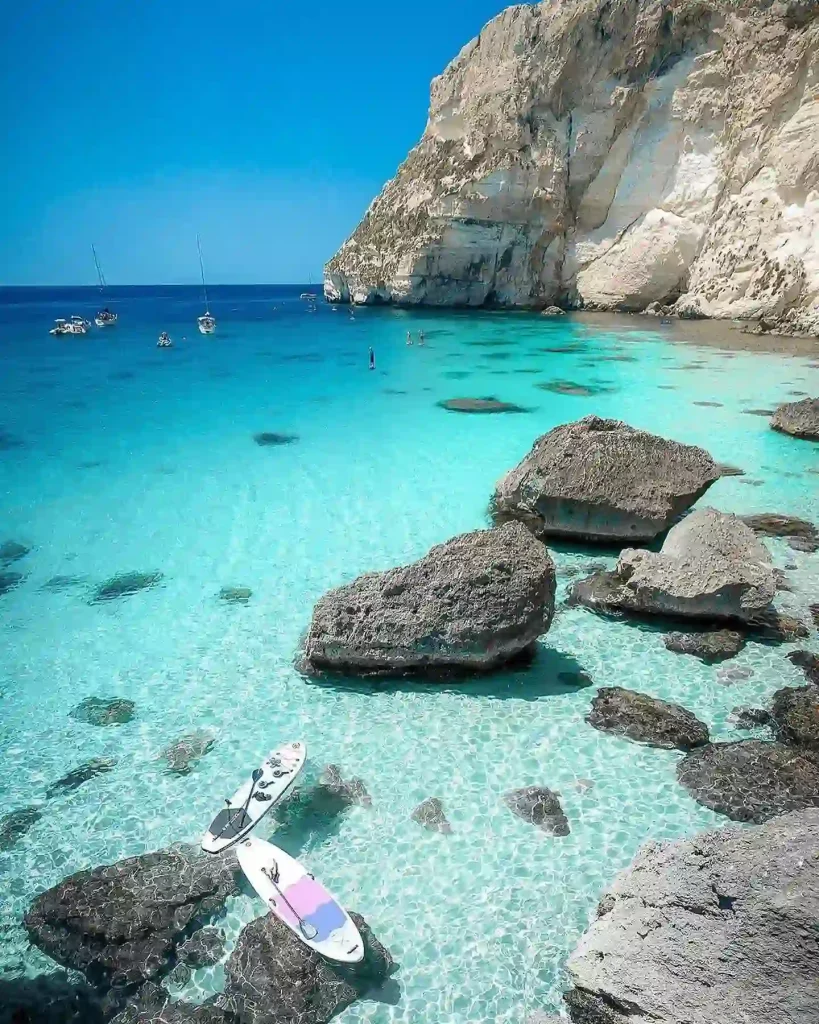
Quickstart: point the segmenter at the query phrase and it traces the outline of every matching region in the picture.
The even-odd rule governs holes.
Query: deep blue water
[[[646,838],[678,837],[722,820],[693,803],[674,781],[675,752],[651,750],[597,733],[584,722],[593,691],[565,683],[565,672],[587,672],[597,685],[622,685],[682,703],[707,722],[715,739],[738,738],[728,716],[735,704],[757,705],[801,677],[779,649],[750,644],[735,662],[753,675],[729,686],[718,670],[666,652],[658,634],[561,607],[535,666],[464,686],[318,687],[297,675],[292,661],[315,600],[326,590],[359,574],[406,562],[459,532],[482,527],[493,484],[550,427],[595,411],[705,448],[747,474],[718,481],[701,503],[732,511],[782,511],[819,520],[818,447],[773,433],[753,408],[771,408],[797,391],[819,393],[819,371],[808,356],[738,353],[731,331],[699,348],[692,327],[628,318],[551,320],[527,314],[315,308],[299,300],[299,287],[211,287],[217,335],[199,336],[194,320],[203,310],[198,287],[111,288],[103,300],[120,314],[117,326],[66,339],[48,336],[54,318],[93,314],[101,303],[97,289],[0,289],[0,537],[31,549],[3,571],[21,574],[0,598],[0,793],[3,811],[32,806],[42,815],[18,843],[0,854],[0,970],[8,977],[54,969],[46,958],[28,948],[20,921],[33,895],[75,870],[180,841],[194,841],[251,764],[283,739],[304,739],[310,752],[309,782],[327,762],[364,779],[374,803],[307,830],[274,834],[351,908],[362,912],[400,962],[398,1002],[360,1001],[341,1020],[519,1024],[530,1009],[558,1009],[565,961],[607,884]],[[503,792],[532,783],[559,790],[572,831],[565,839],[550,838],[513,817],[502,801]],[[780,602],[804,617],[819,576],[818,557],[771,543],[796,588]],[[128,724],[96,728],[69,714],[88,696],[129,698],[137,707]],[[208,733],[214,745],[187,776],[169,775],[162,751],[190,732]],[[527,410],[514,415],[464,416],[440,409],[440,399],[495,396]],[[95,588],[119,573],[159,574],[151,587],[112,601],[94,601]],[[70,792],[48,794],[53,783],[89,758],[109,758],[111,769]],[[426,833],[409,815],[429,795],[442,799],[453,834]],[[263,908],[245,895],[233,901],[221,926],[230,941]],[[196,970],[184,996],[201,999],[222,985],[222,968]],[[559,595],[590,554],[561,548]],[[259,431],[295,435],[292,444],[264,448],[253,441]],[[583,385],[590,395],[566,395],[537,387],[558,380]],[[248,604],[230,604],[218,596],[227,585],[251,588]],[[172,334],[174,349],[155,348],[161,329]],[[367,370],[368,348],[375,349],[377,371]]]

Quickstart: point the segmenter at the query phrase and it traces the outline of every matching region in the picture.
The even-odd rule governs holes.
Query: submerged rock
[[[365,948],[365,959],[359,964],[342,967],[320,956],[298,939],[291,930],[271,914],[255,919],[243,929],[225,967],[226,981],[224,994],[219,1001],[222,1007],[236,1016],[240,1024],[324,1024],[370,990],[381,985],[393,971],[394,963],[389,952],[375,937],[362,917],[351,911],[351,917],[359,929]]]
[[[717,465],[703,449],[683,445],[635,429],[619,421],[589,416],[580,421],[560,426],[538,439],[530,453],[498,483],[492,502],[498,517],[520,519],[538,536],[567,536],[595,541],[650,540],[668,528],[674,518],[696,501],[721,476]]]
[[[768,609],[776,593],[776,580],[769,552],[737,517],[706,508],[693,512],[669,532],[659,553],[638,549],[624,549],[613,572],[598,574],[572,593],[578,603],[598,604],[644,614],[689,617],[707,620],[748,621]]]
[[[198,762],[213,746],[216,738],[210,733],[204,730],[197,730],[184,736],[165,749],[161,756],[166,761],[168,774],[188,775]]]
[[[664,639],[664,645],[669,651],[695,656],[707,664],[719,663],[735,656],[745,647],[746,639],[744,635],[732,630],[723,629],[699,633],[669,633]]]
[[[117,763],[114,759],[106,758],[96,758],[84,763],[73,769],[50,786],[46,792],[46,797],[51,798],[65,792],[73,791],[86,782],[113,769]]]
[[[202,967],[214,965],[220,961],[224,954],[224,940],[221,934],[216,928],[206,927],[198,930],[188,939],[178,947],[178,955],[180,960],[193,967]]]
[[[498,529],[464,534],[435,547],[419,561],[405,567],[365,575],[325,595],[316,605],[304,645],[304,668],[309,671],[336,669],[364,675],[414,672],[427,673],[442,669],[485,671],[500,666],[531,646],[550,626],[554,610],[555,581],[554,566],[546,550],[520,524],[508,524]]]
[[[746,471],[732,465],[724,463],[716,463],[721,477],[744,476]]]
[[[784,688],[777,691],[773,697],[770,715],[776,737],[780,742],[819,755],[819,688],[809,685],[798,688]]]
[[[18,586],[23,581],[24,577],[22,574],[15,572],[0,572],[0,596],[10,592]]]
[[[276,446],[284,446],[296,443],[299,439],[298,435],[272,432],[263,432],[254,434],[253,439],[257,445],[265,447]]]
[[[819,990],[816,985],[818,953],[814,937],[819,929],[819,811],[812,809],[788,814],[759,827],[719,829],[669,843],[651,842],[641,848],[632,864],[618,876],[599,904],[597,920],[588,929],[567,964],[573,987],[566,996],[571,1019],[579,1024],[742,1024],[813,1024],[819,1017]]]
[[[775,430],[800,438],[819,442],[819,398],[806,398],[801,401],[783,404],[777,408],[771,421],[771,427]]]
[[[0,818],[0,851],[6,851],[12,848],[30,829],[42,817],[42,813],[38,808],[30,806],[11,811]]]
[[[101,727],[105,726],[125,724],[133,719],[136,705],[133,701],[122,698],[109,698],[87,697],[68,714],[70,718],[87,724]]]
[[[31,548],[14,541],[7,541],[0,544],[0,565],[6,566],[22,558],[30,552]]]
[[[787,615],[775,609],[769,609],[768,611],[752,616],[749,620],[749,626],[757,638],[765,642],[774,643],[787,643],[806,638],[810,635],[810,631],[804,623],[792,616]]]
[[[452,830],[451,826],[445,815],[441,801],[434,797],[429,797],[416,807],[411,814],[411,819],[429,830],[451,835]]]
[[[107,1018],[98,992],[84,982],[78,982],[62,971],[31,977],[0,977],[0,1023],[5,1024],[104,1024]]]
[[[585,721],[598,730],[626,737],[635,741],[662,748],[688,750],[709,743],[709,729],[691,712],[681,706],[647,695],[618,687],[600,688],[592,703],[592,708]]]
[[[219,592],[219,598],[230,603],[247,604],[252,596],[252,592],[251,588],[238,586],[230,586],[226,587],[222,587]]]
[[[752,669],[739,666],[730,666],[720,668],[716,674],[716,681],[721,684],[726,685],[732,685],[738,682],[744,681],[753,677],[754,673]]]
[[[759,708],[737,707],[732,710],[731,714],[737,729],[752,729],[769,725],[771,720],[771,715],[767,710]]]
[[[531,786],[506,793],[503,798],[504,802],[514,814],[529,823],[554,836],[562,837],[570,834],[570,827],[559,799],[559,794],[546,787]]]
[[[759,536],[788,538],[789,543],[792,547],[794,542],[799,542],[797,549],[810,552],[819,550],[819,531],[814,524],[794,516],[770,513],[740,516],[741,520]]]
[[[362,779],[356,777],[346,780],[342,777],[340,769],[337,765],[331,764],[326,766],[320,779],[320,785],[331,795],[340,798],[346,805],[358,805],[366,807],[372,807],[372,800]]]
[[[238,891],[230,860],[220,856],[207,856],[189,849],[172,848],[75,873],[36,898],[23,920],[31,942],[62,966],[83,972],[92,984],[113,985],[125,990],[166,974],[175,963],[177,949],[199,925],[224,908],[225,899]]]
[[[439,407],[455,412],[479,414],[506,413],[522,413],[530,411],[513,403],[504,402],[492,397],[484,398],[458,398],[443,400],[437,403]]]
[[[133,595],[143,590],[150,589],[158,585],[163,578],[163,574],[159,572],[149,573],[127,572],[116,575],[95,588],[91,598],[91,603],[101,603]]]
[[[761,823],[777,815],[819,804],[819,765],[783,744],[754,739],[728,743],[715,743],[690,751],[677,766],[678,780],[697,802],[734,820]]]
[[[64,592],[74,587],[83,585],[86,581],[85,577],[66,575],[58,575],[50,578],[44,583],[41,589],[54,592]]]
[[[138,1004],[130,1006],[112,1020],[110,1024],[237,1024],[237,1018],[223,1009],[211,1004],[193,1004],[182,1001],[166,999],[160,1006],[150,1005],[145,1006]]]
[[[534,386],[542,390],[549,391],[558,394],[579,397],[588,397],[609,392],[611,389],[603,385],[587,384],[581,384],[570,381],[562,380],[552,380],[554,381],[537,382]]]
[[[798,667],[802,668],[809,683],[819,687],[819,656],[811,652],[804,650],[797,650],[789,653],[788,658],[790,662]]]

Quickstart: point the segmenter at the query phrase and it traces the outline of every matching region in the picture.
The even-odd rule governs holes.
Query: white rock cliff
[[[654,302],[676,305],[680,315],[763,319],[794,331],[819,331],[819,0],[546,0],[540,4],[511,7],[492,20],[432,84],[430,115],[423,137],[368,210],[361,224],[325,268],[325,295],[334,302],[541,307],[556,303],[575,308],[642,310]]]

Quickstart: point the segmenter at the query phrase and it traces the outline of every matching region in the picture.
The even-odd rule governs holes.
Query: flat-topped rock
[[[810,685],[799,688],[784,688],[777,691],[773,697],[770,713],[776,737],[780,742],[819,755],[819,688]]]
[[[345,967],[335,966],[300,941],[287,927],[271,914],[256,919],[243,929],[225,967],[226,979],[225,990],[218,1003],[221,1007],[236,1015],[240,1024],[324,1024],[366,992],[381,985],[393,971],[394,963],[388,951],[376,938],[361,915],[351,912],[351,916],[359,930],[365,947],[365,957],[361,963]]]
[[[115,985],[125,990],[166,973],[173,965],[177,948],[198,926],[224,907],[226,897],[238,891],[230,858],[205,855],[181,846],[130,858],[115,863],[78,872],[37,896],[23,920],[32,943],[61,965],[83,972],[93,984]]]
[[[721,475],[719,467],[705,450],[637,430],[619,421],[592,416],[557,427],[537,440],[530,453],[498,483],[492,503],[497,516],[522,520],[538,536],[561,536],[596,541],[649,541],[667,529],[676,517],[700,498]]]
[[[800,438],[819,442],[819,398],[806,398],[800,401],[783,404],[777,408],[771,420],[771,427],[775,430]]]
[[[675,632],[667,634],[664,639],[664,645],[671,652],[690,655],[698,658],[707,664],[719,663],[735,656],[745,647],[746,639],[743,634],[733,630],[724,629],[697,633],[685,633]]]
[[[776,578],[769,553],[751,530],[736,517],[707,508],[694,511],[669,532],[659,553],[641,549],[625,549],[612,573],[602,573],[573,585],[571,600],[595,608],[609,608],[650,615],[660,615],[718,621],[748,621],[768,610],[776,593]]]
[[[709,729],[693,713],[678,705],[644,694],[618,687],[600,688],[594,699],[586,721],[596,729],[656,747],[686,750],[709,743]]]
[[[337,670],[364,675],[418,673],[422,675],[442,669],[481,671],[496,668],[528,649],[549,628],[554,611],[555,569],[547,550],[520,524],[510,523],[496,529],[464,534],[431,549],[420,561],[404,567],[366,575],[325,595],[316,605],[304,645],[303,667],[308,671]]]
[[[753,739],[729,743],[714,743],[691,751],[677,766],[678,780],[695,800],[717,812],[738,821],[761,823],[780,814],[819,804],[819,765],[784,744]]]
[[[584,935],[567,964],[573,987],[566,996],[572,1022],[579,1024],[795,1024],[814,1024],[819,1017],[819,949],[815,937],[819,929],[819,808],[795,812],[753,828],[722,828],[670,843],[650,842],[641,848],[631,866],[620,873],[599,904],[597,919]]]

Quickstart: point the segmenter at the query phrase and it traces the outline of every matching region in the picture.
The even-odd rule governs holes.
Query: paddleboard
[[[304,765],[306,758],[306,745],[297,741],[282,746],[272,751],[260,766],[262,775],[254,785],[252,777],[243,783],[213,820],[203,837],[201,845],[204,852],[217,853],[234,845],[247,835],[272,807],[287,793]]]
[[[329,891],[308,872],[303,865],[272,844],[256,837],[249,837],[240,843],[237,849],[239,864],[251,885],[273,914],[287,926],[306,945],[327,958],[344,963],[358,963],[364,958],[364,948],[362,938],[354,922]]]

